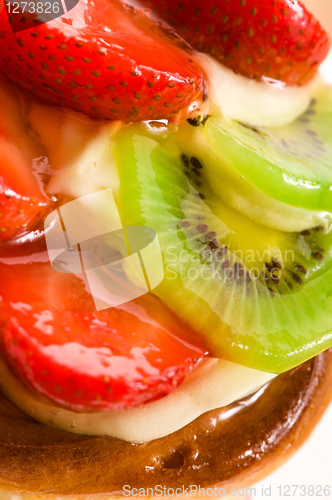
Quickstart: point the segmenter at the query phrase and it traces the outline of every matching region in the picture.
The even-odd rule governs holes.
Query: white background
[[[256,489],[256,496],[247,498],[246,500],[270,499],[275,500],[282,499],[287,500],[287,498],[295,500],[300,500],[313,498],[320,499],[328,498],[332,499],[332,404],[323,417],[321,421],[315,429],[308,440],[296,454],[281,467],[263,481],[254,485]],[[307,488],[310,484],[316,486],[320,485],[324,486],[329,485],[331,492],[330,496],[301,496],[298,491],[294,497],[292,493],[294,489],[291,490],[290,496],[279,496],[278,485],[283,487],[286,485],[303,485]],[[265,489],[271,486],[272,496],[262,495],[262,486]],[[238,495],[232,498],[240,498],[244,499],[247,497]]]

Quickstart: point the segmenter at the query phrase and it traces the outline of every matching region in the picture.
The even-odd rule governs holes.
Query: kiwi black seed
[[[316,251],[312,254],[314,258],[314,259],[319,260],[323,260],[324,258],[324,256],[322,252],[320,251]]]
[[[295,262],[294,265],[294,266],[296,270],[296,271],[300,272],[304,274],[307,274],[307,270],[304,266],[300,264]]]
[[[191,126],[198,127],[200,125],[201,121],[200,118],[202,117],[197,117],[195,118],[191,118],[187,119],[187,121]]]
[[[195,157],[191,157],[190,160],[191,165],[195,168],[193,169],[198,169],[198,170],[203,168],[202,163]]]
[[[202,185],[201,180],[200,182],[199,178],[201,175],[200,169],[202,169],[202,166],[198,159],[194,157],[189,158],[184,154],[181,155],[181,160],[185,167],[186,167],[185,172],[185,174],[190,180],[191,178],[196,187],[201,187]],[[192,166],[191,170],[189,170],[190,165]]]
[[[208,118],[208,116],[198,116],[196,117],[187,119],[187,122],[192,126],[197,127],[205,124]]]
[[[189,168],[189,157],[188,159],[187,155],[183,154],[181,156],[182,163],[183,163],[185,167]]]
[[[311,231],[308,229],[304,229],[306,230],[303,230],[300,234],[304,236],[309,236],[311,235]]]
[[[184,220],[182,221],[181,222],[181,227],[189,227],[190,225],[189,221]]]

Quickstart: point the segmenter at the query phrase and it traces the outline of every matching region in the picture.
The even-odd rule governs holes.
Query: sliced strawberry
[[[40,221],[42,216],[46,214],[51,205],[50,201],[40,189],[37,182],[32,173],[32,162],[26,149],[21,150],[13,140],[10,133],[9,126],[7,130],[6,122],[0,125],[0,241],[8,240],[16,237],[30,230]],[[6,115],[1,113],[1,98],[0,100],[0,114],[6,121]]]
[[[312,14],[298,0],[149,0],[143,0],[143,3],[155,9],[161,17],[177,29],[186,41],[199,51],[211,54],[222,63],[236,72],[250,78],[261,79],[265,77],[282,81],[288,84],[302,85],[309,81],[315,74],[319,65],[327,55],[330,47],[329,36]]]
[[[32,97],[44,103],[76,109],[94,117],[125,120],[146,120],[152,118],[166,118],[186,107],[201,93],[203,82],[202,73],[186,52],[170,42],[158,27],[143,15],[130,16],[131,10],[115,0],[83,0],[63,17],[33,28],[27,29],[14,35],[11,30],[4,4],[4,0],[0,0],[0,35],[1,41],[0,72],[13,83]],[[31,27],[31,15],[12,14],[11,25],[15,32],[16,24],[22,29]]]
[[[161,302],[150,294],[118,308],[112,308],[96,313],[92,298],[86,290],[82,277],[54,272],[48,263],[35,262],[28,264],[11,265],[0,264],[1,281],[0,286],[0,337],[3,352],[9,364],[21,379],[40,393],[63,406],[77,410],[121,409],[136,406],[162,397],[173,391],[182,381],[198,360],[204,356],[205,351],[189,330],[185,328]],[[45,254],[40,254],[41,262]]]
[[[43,210],[47,204],[34,197],[24,197],[8,189],[1,176],[0,177],[0,241],[6,241],[14,238],[33,229],[40,220],[42,215],[44,214]]]

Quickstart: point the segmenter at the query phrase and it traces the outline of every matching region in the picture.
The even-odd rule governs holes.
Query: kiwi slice
[[[225,201],[261,224],[287,231],[295,231],[323,225],[326,232],[331,228],[332,218],[332,87],[325,85],[316,90],[316,95],[306,113],[289,125],[273,129],[265,128],[253,128],[235,121],[229,121],[222,117],[209,117],[205,124],[195,128],[186,123],[182,128],[176,138],[181,149],[188,155],[194,155],[204,162],[213,187]]]
[[[174,147],[146,134],[138,125],[123,130],[116,141],[115,153],[118,164],[121,183],[119,201],[120,214],[124,225],[139,225],[153,227],[158,235],[164,262],[165,278],[153,291],[186,322],[203,335],[211,354],[255,368],[273,372],[283,372],[301,363],[332,345],[332,234],[324,234],[321,227],[300,232],[284,232],[259,225],[227,205],[214,194],[204,167],[196,157],[189,157]]]

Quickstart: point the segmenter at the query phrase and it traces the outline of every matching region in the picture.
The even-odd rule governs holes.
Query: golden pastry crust
[[[231,417],[225,417],[230,408],[214,410],[203,415],[182,429],[166,437],[145,444],[135,445],[109,437],[89,437],[76,435],[43,425],[26,416],[0,394],[0,491],[31,495],[42,494],[44,499],[57,495],[67,498],[74,498],[79,495],[91,500],[104,494],[118,496],[125,484],[133,488],[152,488],[156,485],[164,485],[171,488],[193,485],[210,488],[216,484],[227,489],[249,485],[267,475],[293,454],[309,435],[332,399],[332,350],[329,350],[304,364],[278,377],[270,383],[258,398],[254,399]]]

